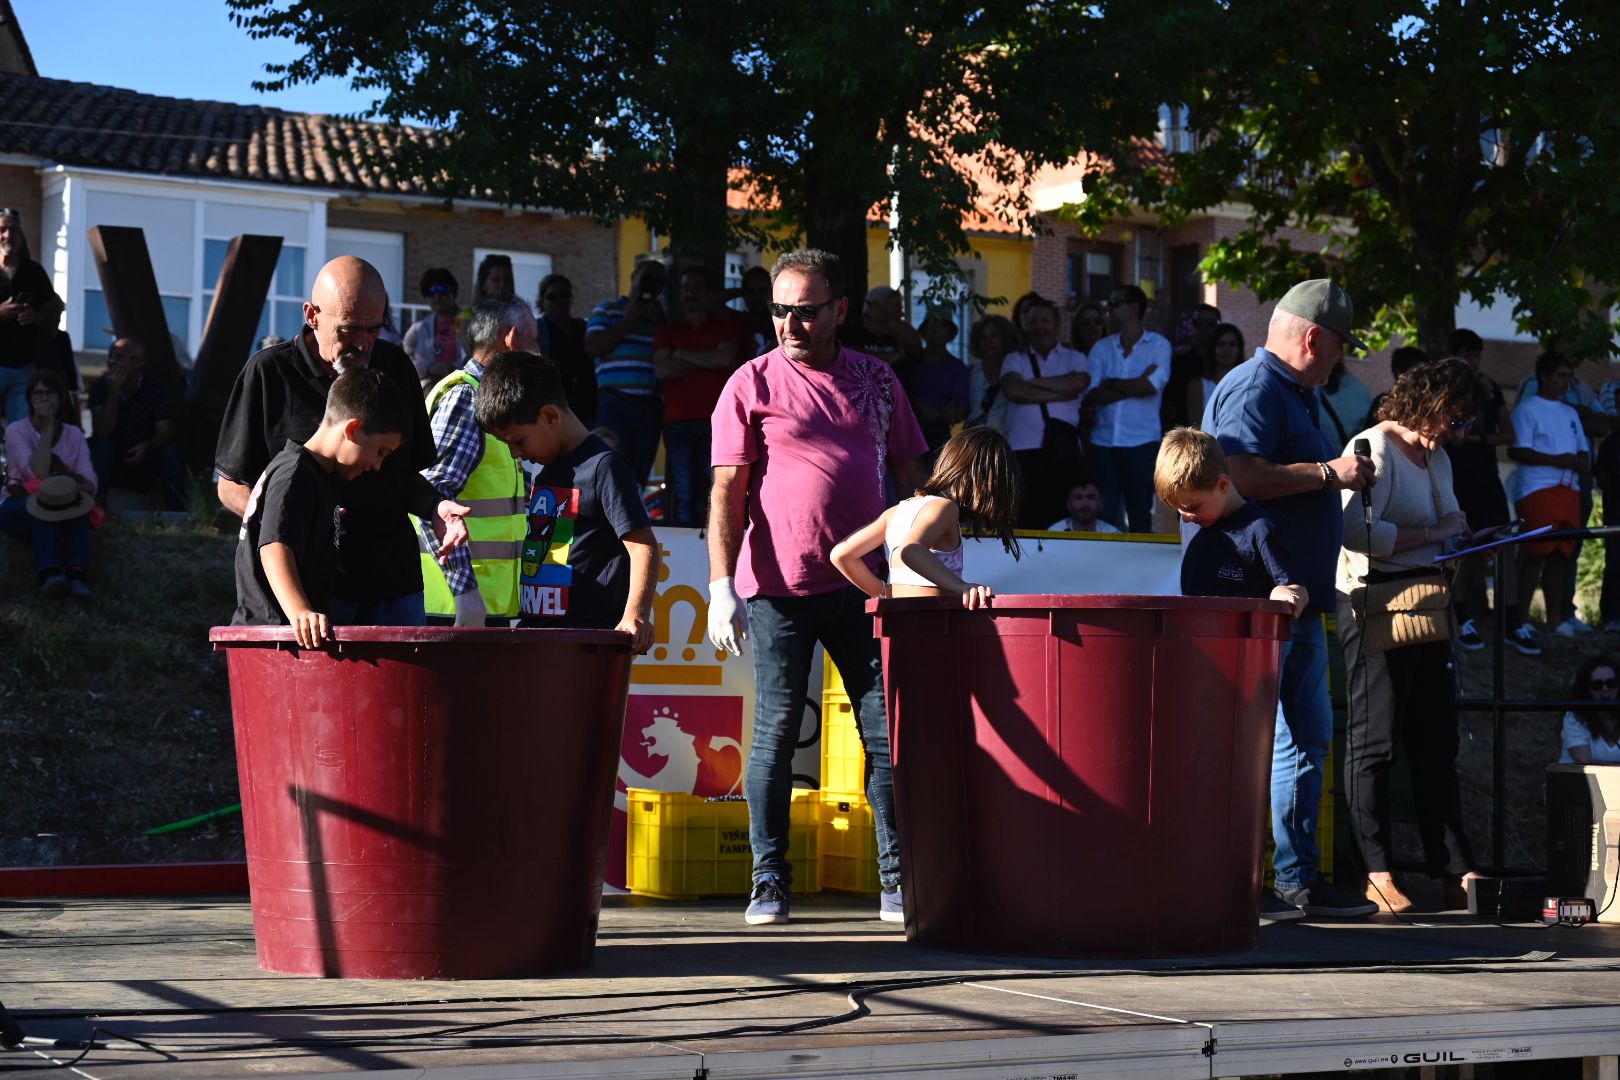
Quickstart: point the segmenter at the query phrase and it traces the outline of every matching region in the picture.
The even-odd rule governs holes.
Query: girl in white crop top
[[[959,595],[968,609],[989,607],[992,591],[988,586],[964,581],[962,526],[996,535],[1017,559],[1019,552],[1013,533],[1020,487],[1016,460],[1004,436],[988,427],[973,427],[958,433],[943,446],[931,475],[913,496],[886,510],[881,517],[838,543],[829,556],[843,575],[873,598],[916,596]],[[880,545],[885,549],[889,573],[888,583],[881,581],[867,561]]]

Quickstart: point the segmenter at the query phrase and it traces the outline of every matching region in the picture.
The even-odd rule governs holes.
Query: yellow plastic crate
[[[747,805],[742,801],[712,801],[686,794],[630,789],[628,793],[627,880],[631,892],[659,898],[686,899],[707,896],[747,896],[752,886],[752,857],[748,835],[749,821]],[[801,895],[820,891],[819,840],[820,809],[816,791],[795,789],[790,806],[790,832],[788,856],[793,875],[792,891]]]
[[[821,791],[849,797],[864,798],[864,752],[859,733],[858,721],[852,704],[847,696],[841,693],[830,691],[823,694],[822,707],[821,757]]]
[[[823,696],[833,694],[843,697],[847,700],[847,692],[842,681],[841,675],[832,660],[823,653]]]
[[[871,806],[861,797],[822,792],[821,829],[821,885],[826,890],[865,895],[877,895],[881,888],[877,864],[877,846]]]

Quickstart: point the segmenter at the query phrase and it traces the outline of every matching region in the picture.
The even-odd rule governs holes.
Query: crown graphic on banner
[[[659,587],[653,602],[654,646],[647,655],[636,660],[631,675],[632,685],[720,686],[722,681],[724,662],[732,657],[725,650],[716,648],[706,640],[708,599],[699,588],[684,582],[671,583],[670,552],[661,546],[663,561],[659,571]]]

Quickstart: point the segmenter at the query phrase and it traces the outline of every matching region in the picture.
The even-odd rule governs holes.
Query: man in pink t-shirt
[[[781,255],[772,270],[771,320],[781,346],[747,363],[730,377],[712,415],[712,482],[708,536],[710,567],[709,637],[735,655],[752,628],[756,697],[752,747],[744,785],[750,816],[754,887],[745,918],[750,925],[788,921],[792,871],[787,859],[792,758],[797,745],[815,645],[819,642],[839,669],[851,701],[856,703],[878,846],[881,919],[904,921],[880,657],[863,593],[849,584],[827,558],[835,543],[877,518],[886,506],[890,473],[899,492],[910,493],[923,480],[917,459],[928,448],[899,381],[887,363],[840,346],[836,334],[848,311],[837,257],[814,249]]]

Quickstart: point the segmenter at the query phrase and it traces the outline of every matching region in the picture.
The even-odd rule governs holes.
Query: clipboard
[[[1493,549],[1497,547],[1518,542],[1553,530],[1553,525],[1545,525],[1529,531],[1510,536],[1503,537],[1469,548],[1435,557],[1434,562],[1439,563],[1446,561],[1476,554]]]

